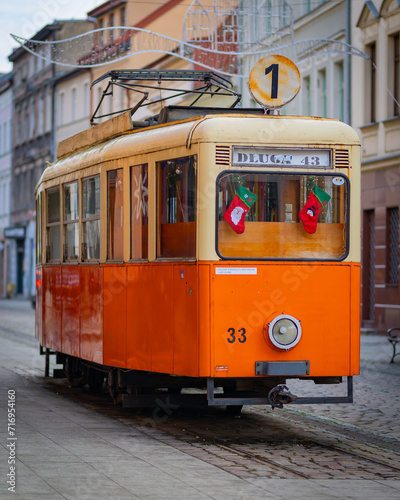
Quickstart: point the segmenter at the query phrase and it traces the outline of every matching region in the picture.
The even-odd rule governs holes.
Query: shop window
[[[158,186],[157,211],[157,258],[195,258],[196,254],[196,156],[190,156],[157,163],[157,182]]]
[[[79,250],[79,202],[78,183],[77,181],[70,184],[64,185],[64,215],[63,219],[64,231],[64,260],[78,260]]]
[[[96,176],[82,180],[82,260],[99,260],[100,256],[100,176]]]
[[[131,259],[135,260],[140,259],[147,259],[148,255],[148,167],[146,164],[131,167]]]
[[[47,213],[46,236],[46,246],[47,262],[55,261],[59,261],[61,258],[60,223],[60,187],[46,190],[46,209]]]
[[[107,201],[108,207],[108,221],[107,256],[108,260],[123,260],[123,169],[109,171],[107,174],[107,185],[108,197]]]

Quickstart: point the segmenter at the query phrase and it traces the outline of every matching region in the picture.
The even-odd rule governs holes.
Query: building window
[[[90,96],[89,83],[84,83],[83,89],[84,101],[84,117],[89,117],[90,113]]]
[[[363,216],[363,231],[362,229],[363,245],[362,272],[362,319],[366,321],[374,321],[375,317],[375,210],[365,210]]]
[[[303,79],[303,114],[306,116],[311,116],[311,84],[310,77],[308,76]]]
[[[144,164],[131,167],[131,259],[147,259],[148,253],[148,166]]]
[[[29,130],[29,113],[27,108],[25,108],[24,118],[23,123],[23,139],[25,142],[28,138]]]
[[[35,134],[35,120],[36,116],[35,103],[34,101],[31,101],[30,105],[30,109],[29,113],[30,117],[29,132],[29,138],[33,138]]]
[[[58,187],[47,190],[47,198],[46,202],[47,213],[46,236],[46,246],[47,262],[56,261],[60,260],[61,256],[60,233],[60,190]]]
[[[164,258],[195,258],[196,252],[196,156],[191,156],[160,162],[157,165],[157,257]]]
[[[370,58],[369,77],[368,81],[369,87],[369,114],[368,118],[370,123],[376,123],[376,43],[374,42],[368,46],[368,51]]]
[[[123,7],[121,10],[121,26],[125,26],[126,20],[126,9]]]
[[[65,122],[65,96],[64,92],[61,92],[59,98],[59,125],[63,125]]]
[[[334,112],[335,117],[340,119],[341,121],[345,121],[345,106],[344,97],[345,99],[344,92],[345,87],[344,80],[344,67],[343,60],[339,62],[335,63],[335,114]]]
[[[50,90],[47,91],[46,102],[46,112],[45,131],[47,132],[51,131],[52,127],[52,95]]]
[[[72,104],[71,102],[72,114],[72,121],[75,121],[77,118],[77,91],[76,87],[74,87],[71,92],[71,96]]]
[[[98,260],[100,257],[100,175],[86,179],[84,179],[82,185],[82,241],[82,260]]]
[[[78,260],[79,250],[79,204],[78,181],[71,183],[64,186],[64,215],[63,219],[64,227],[64,260]]]
[[[99,44],[101,48],[104,44],[104,31],[100,31],[99,34]],[[103,30],[104,25],[104,21],[105,20],[101,19],[99,21],[99,29],[102,30]]]
[[[399,32],[392,37],[393,51],[393,98],[394,96],[393,105],[393,115],[396,116],[400,114],[399,104],[397,104],[400,100],[400,41]]]
[[[318,86],[319,106],[319,110],[320,116],[327,117],[327,86],[326,71],[327,70],[323,69],[319,71],[318,72]]]
[[[107,25],[111,28],[114,26],[114,15],[112,12],[109,17],[109,25]],[[113,29],[110,29],[109,32],[110,41],[112,42],[114,38],[114,31]]]
[[[107,174],[108,198],[108,233],[107,258],[110,260],[123,260],[124,255],[123,252],[123,169],[109,171]]]
[[[399,285],[399,246],[400,242],[399,237],[399,207],[387,208],[387,219],[386,223],[387,231],[387,240],[386,249],[387,253],[386,262],[386,283],[394,285]]]
[[[44,98],[42,95],[39,100],[38,119],[38,134],[41,135],[43,134],[44,130],[44,113],[45,105]]]

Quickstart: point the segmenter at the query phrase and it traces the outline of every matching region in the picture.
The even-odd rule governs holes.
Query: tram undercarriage
[[[56,354],[56,364],[63,364],[63,369],[54,369],[54,378],[66,377],[70,388],[88,386],[91,392],[108,391],[116,404],[121,404],[125,408],[145,408],[160,407],[171,410],[181,407],[206,406],[226,406],[231,413],[239,414],[243,405],[267,405],[273,408],[282,408],[287,404],[328,404],[353,402],[353,377],[347,377],[347,395],[341,396],[303,397],[292,394],[287,385],[292,379],[311,380],[318,385],[342,384],[342,377],[293,377],[217,378],[197,378],[125,369],[101,365],[46,349],[41,352],[46,355],[46,373],[48,377],[49,355]]]

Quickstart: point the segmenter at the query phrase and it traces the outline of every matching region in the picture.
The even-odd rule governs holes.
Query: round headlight
[[[289,315],[279,315],[269,323],[268,330],[268,336],[273,345],[278,348],[284,350],[288,350],[294,347],[300,341],[301,335],[301,328],[300,321]]]

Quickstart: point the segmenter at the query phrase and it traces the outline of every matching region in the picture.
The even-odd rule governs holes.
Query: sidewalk
[[[30,334],[29,342],[22,338],[15,342],[1,336],[0,363],[0,497],[26,500],[67,499],[76,500],[135,499],[152,500],[253,499],[363,499],[400,499],[400,480],[393,479],[379,480],[339,479],[335,480],[297,479],[270,479],[267,475],[254,480],[239,477],[191,455],[174,445],[174,437],[166,437],[161,429],[133,425],[131,419],[116,419],[86,407],[46,389],[43,382],[44,360],[39,354],[37,345],[31,346],[33,310],[24,306],[20,311],[17,307],[8,321],[18,326],[20,335]],[[362,375],[355,378],[355,405],[324,405],[296,409],[347,425],[369,430],[391,439],[400,440],[399,414],[400,404],[400,361],[390,365],[390,346],[386,339],[375,336],[362,336]],[[11,451],[6,445],[13,442],[8,433],[6,409],[9,389],[16,391],[16,493],[8,492],[7,475],[10,471],[9,461]],[[0,335],[5,325],[0,316]]]

